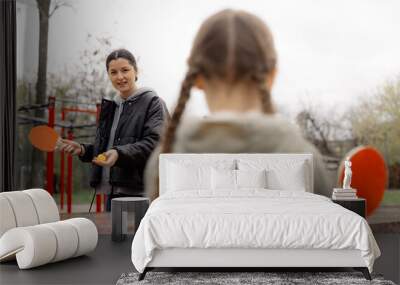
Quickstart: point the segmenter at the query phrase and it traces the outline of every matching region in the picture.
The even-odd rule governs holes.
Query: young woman
[[[242,11],[224,10],[208,18],[202,25],[196,36],[188,61],[188,70],[182,84],[177,104],[159,148],[152,156],[146,168],[145,179],[146,190],[152,199],[158,197],[158,153],[180,152],[185,153],[314,153],[314,188],[316,193],[329,196],[331,191],[326,181],[323,163],[317,150],[301,136],[297,128],[276,114],[271,100],[270,91],[273,85],[276,72],[277,57],[271,33],[263,21],[254,15]],[[193,87],[196,87],[204,91],[211,115],[203,119],[181,119]]]
[[[119,49],[110,53],[106,60],[106,68],[113,87],[120,93],[112,100],[102,99],[100,116],[94,144],[81,144],[77,142],[64,139],[61,149],[71,154],[78,155],[81,161],[93,163],[90,185],[95,188],[96,192],[109,194],[110,198],[121,196],[144,196],[143,171],[148,158],[158,142],[164,120],[169,116],[164,101],[150,88],[139,88],[136,84],[138,71],[135,58],[130,52],[124,49]]]

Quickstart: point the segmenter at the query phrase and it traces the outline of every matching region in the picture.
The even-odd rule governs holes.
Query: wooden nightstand
[[[348,200],[332,199],[333,202],[338,204],[345,208],[354,212],[365,218],[366,214],[366,200],[363,198],[358,198],[356,199]]]

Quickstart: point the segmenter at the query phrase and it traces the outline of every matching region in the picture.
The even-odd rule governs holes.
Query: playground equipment
[[[60,107],[61,113],[61,122],[55,122],[56,112],[56,103],[69,103],[75,105],[93,105],[95,104],[82,103],[70,100],[58,100],[53,96],[49,96],[47,104],[26,105],[19,108],[18,111],[28,111],[40,109],[47,109],[48,113],[48,119],[34,117],[24,114],[18,114],[18,119],[22,122],[35,125],[40,124],[47,124],[48,127],[53,129],[56,127],[62,128],[60,134],[62,138],[66,138],[70,140],[74,140],[74,129],[80,129],[94,127],[96,126],[99,118],[100,110],[100,104],[97,103],[95,108],[66,107],[62,106]],[[72,213],[72,199],[73,185],[72,181],[73,171],[73,161],[71,155],[67,155],[67,159],[65,159],[66,154],[64,152],[60,152],[60,208],[64,209],[65,183],[65,160],[67,160],[67,192],[67,212]],[[46,189],[52,196],[54,193],[54,151],[48,151],[46,158]],[[66,122],[66,120],[68,113],[84,113],[96,116],[96,124],[88,124],[74,125],[76,124]],[[96,212],[101,212],[102,197],[105,205],[107,196],[105,195],[96,194]]]

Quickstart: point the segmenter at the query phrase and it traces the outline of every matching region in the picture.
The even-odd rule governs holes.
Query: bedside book
[[[334,190],[333,188],[333,193],[348,194],[356,194],[357,192],[357,190],[355,189],[339,189],[335,188]]]
[[[332,199],[335,200],[356,200],[359,198],[356,196],[346,196],[348,197],[332,195]]]
[[[356,189],[350,189],[334,188],[332,195],[332,199],[345,200],[349,200],[356,199],[358,198],[356,194],[357,193]]]
[[[356,193],[357,191],[356,189],[352,188],[347,189],[339,188],[334,188],[333,191],[335,193]]]

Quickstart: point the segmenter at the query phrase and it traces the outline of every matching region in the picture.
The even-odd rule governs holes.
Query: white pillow
[[[224,169],[220,169],[212,168],[211,173],[211,186],[212,190],[230,190],[228,191],[236,190],[236,170]]]
[[[261,170],[240,170],[218,169],[212,168],[211,173],[211,184],[212,190],[230,190],[228,191],[238,190],[242,188],[267,188],[267,178],[265,169]]]
[[[167,186],[166,184],[167,191],[174,191],[197,190],[206,190],[211,188],[211,167],[195,166],[187,166],[180,164],[173,163],[169,163],[167,171],[168,175],[167,180]]]
[[[258,170],[260,171],[264,169],[266,170],[267,189],[278,190],[301,191],[306,191],[308,183],[306,179],[306,167],[305,161],[287,160],[278,158],[276,159],[239,159],[237,162],[239,171],[240,170],[254,171]]]
[[[263,170],[236,170],[237,186],[238,189],[243,188],[267,188],[267,172],[264,168]]]
[[[268,170],[267,173],[268,189],[278,190],[299,191],[306,191],[305,168],[304,163],[294,165],[289,169],[282,171],[275,169]]]
[[[194,190],[204,192],[212,191],[211,186],[211,168],[220,169],[235,169],[236,161],[233,159],[221,159],[211,160],[205,156],[199,155],[194,157],[169,159],[165,160],[164,167],[165,174],[164,179],[164,187],[163,193],[171,191],[177,191]]]

